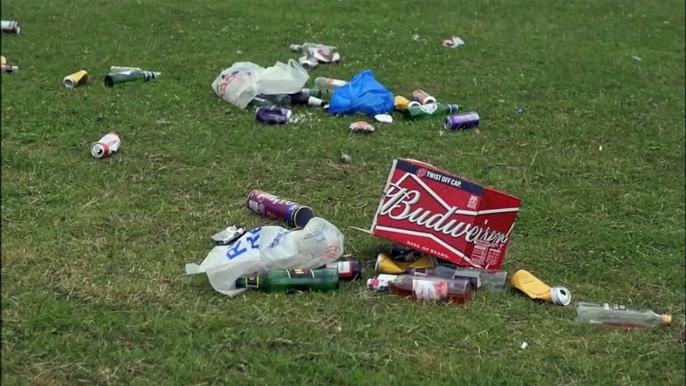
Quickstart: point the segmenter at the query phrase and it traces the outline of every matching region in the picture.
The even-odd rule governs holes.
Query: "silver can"
[[[98,141],[91,144],[90,151],[92,156],[97,159],[105,158],[118,151],[121,145],[121,140],[119,135],[115,132],[110,132],[104,136]]]

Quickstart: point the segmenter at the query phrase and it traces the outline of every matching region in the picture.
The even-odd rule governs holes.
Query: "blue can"
[[[444,121],[444,129],[453,131],[460,130],[465,130],[478,127],[479,126],[480,118],[478,112],[470,112],[448,116]]]
[[[256,117],[257,121],[268,124],[286,124],[292,122],[292,112],[290,109],[275,107],[259,107],[256,111]]]

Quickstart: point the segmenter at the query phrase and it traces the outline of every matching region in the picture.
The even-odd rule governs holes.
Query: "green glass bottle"
[[[259,97],[254,97],[248,104],[249,106],[258,107],[271,107],[275,105],[275,103],[269,100]]]
[[[453,104],[431,103],[431,104],[415,106],[408,107],[404,112],[404,117],[413,120],[426,118],[431,117],[444,117],[455,112],[459,109],[459,105]]]
[[[339,287],[339,274],[337,268],[328,268],[315,270],[311,269],[277,269],[268,271],[257,277],[249,277],[239,278],[236,282],[236,288],[250,288],[266,292],[285,292],[326,291],[337,290]]]
[[[158,72],[147,71],[138,69],[133,69],[135,70],[130,70],[118,72],[112,72],[105,77],[104,82],[107,87],[113,87],[115,84],[140,80],[148,81],[153,80],[160,76],[162,74]]]
[[[311,88],[306,88],[302,89],[302,92],[309,96],[309,97],[322,98],[324,94],[319,88],[315,87]]]

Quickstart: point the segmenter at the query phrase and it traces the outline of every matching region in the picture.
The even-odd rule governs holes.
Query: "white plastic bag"
[[[238,62],[221,72],[212,84],[212,88],[217,95],[224,100],[241,108],[245,108],[252,99],[260,94],[271,95],[296,93],[302,90],[309,78],[307,71],[296,60],[290,59],[288,65],[277,61],[275,65],[266,69],[251,62]]]
[[[291,231],[275,226],[266,226],[250,230],[238,240],[230,246],[218,246],[211,250],[205,259],[201,264],[186,264],[186,273],[190,275],[202,273],[206,273],[213,288],[218,292],[233,297],[245,291],[245,289],[235,289],[235,281],[242,276],[251,275],[258,275],[271,269],[316,268],[339,259],[343,252],[344,235],[334,225],[319,217],[313,217],[302,230]]]

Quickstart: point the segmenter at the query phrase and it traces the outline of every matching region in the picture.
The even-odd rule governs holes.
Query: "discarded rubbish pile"
[[[572,294],[567,288],[560,286],[551,287],[526,270],[520,269],[511,274],[501,269],[521,202],[518,198],[416,160],[396,159],[393,163],[369,233],[394,243],[390,250],[377,256],[374,276],[366,281],[370,293],[385,292],[420,301],[445,302],[466,306],[480,290],[506,294],[512,287],[534,300],[561,306],[572,304]],[[246,205],[250,211],[284,222],[292,231],[278,226],[263,226],[249,229],[232,225],[211,237],[215,245],[201,264],[186,264],[186,274],[191,275],[205,273],[215,291],[233,297],[251,289],[269,292],[329,291],[338,289],[341,281],[351,281],[362,277],[361,261],[344,254],[344,235],[335,225],[315,215],[312,209],[256,189],[249,194]],[[458,114],[458,104],[442,103],[423,90],[415,90],[409,99],[392,93],[375,79],[370,69],[362,71],[348,81],[317,76],[311,88],[305,88],[310,72],[320,64],[337,63],[341,57],[336,47],[315,43],[291,45],[291,51],[302,53],[301,58],[265,68],[250,62],[238,62],[220,73],[212,84],[212,90],[222,99],[242,109],[255,107],[257,121],[269,124],[295,123],[300,119],[288,108],[293,105],[306,105],[339,115],[363,114],[383,123],[392,123],[392,112],[398,112],[407,120],[443,118],[442,127],[447,130],[463,130],[479,127],[480,117],[476,111]],[[671,314],[660,315],[648,309],[633,309],[617,304],[577,302],[575,308],[578,322],[626,327],[651,327],[671,324]],[[126,82],[156,80],[162,73],[139,68],[112,66],[104,79],[105,86],[110,87]],[[105,158],[120,151],[121,139],[118,133],[110,132],[90,146],[93,158]],[[88,83],[89,75],[85,69],[64,77],[62,81],[66,88],[73,89]],[[369,122],[357,121],[349,125],[350,133],[372,133],[377,130]],[[19,22],[2,20],[2,33],[20,34]],[[3,73],[16,73],[19,68],[0,56]],[[447,47],[460,47],[465,43],[456,35],[442,44]],[[351,162],[352,156],[341,151],[341,162]]]
[[[249,107],[255,108],[256,121],[267,124],[292,124],[301,121],[301,117],[294,113],[290,106],[305,105],[322,109],[332,115],[346,115],[363,114],[382,123],[393,123],[392,112],[399,112],[406,120],[416,120],[428,118],[443,118],[442,128],[452,131],[478,128],[480,120],[479,114],[473,111],[457,115],[459,105],[440,103],[432,96],[421,90],[415,90],[412,94],[412,100],[392,93],[382,84],[376,80],[371,70],[367,69],[358,73],[349,81],[324,77],[317,77],[310,88],[305,86],[309,79],[308,71],[313,70],[320,63],[337,63],[341,57],[336,47],[317,43],[305,43],[290,45],[290,50],[304,54],[297,61],[292,59],[286,64],[277,61],[274,66],[266,69],[252,62],[237,62],[220,73],[212,84],[212,89],[222,99],[242,109]],[[351,133],[371,133],[375,129],[367,127],[363,129],[351,129]],[[355,122],[356,126],[367,122]]]
[[[388,293],[417,301],[442,302],[466,306],[481,290],[505,294],[513,288],[534,300],[565,307],[572,302],[572,293],[562,285],[551,287],[526,270],[520,269],[511,274],[501,269],[521,202],[519,198],[482,185],[424,162],[408,159],[395,159],[369,233],[392,242],[391,250],[377,255],[374,276],[366,281],[367,288],[374,293]],[[271,292],[329,291],[338,289],[340,281],[359,279],[362,275],[361,262],[344,254],[344,237],[341,231],[329,222],[316,216],[312,209],[256,189],[248,195],[246,207],[253,212],[283,222],[296,231],[274,226],[264,226],[247,231],[241,226],[232,226],[214,235],[212,239],[216,245],[201,264],[186,264],[186,274],[206,273],[213,288],[220,293],[233,297],[249,289]],[[671,315],[659,315],[647,309],[633,309],[606,303],[577,302],[575,308],[578,322],[626,327],[648,327],[671,324]]]

